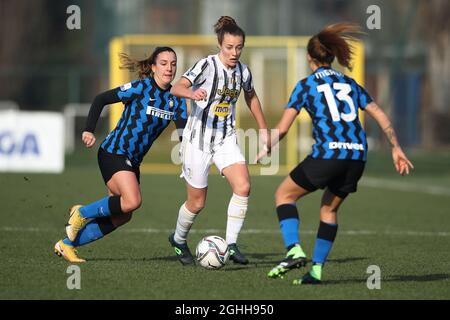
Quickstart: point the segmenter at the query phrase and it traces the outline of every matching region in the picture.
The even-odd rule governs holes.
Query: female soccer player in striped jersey
[[[305,266],[306,256],[300,245],[299,228],[300,221],[296,205],[298,199],[318,189],[325,189],[321,202],[319,227],[312,257],[312,268],[300,279],[293,281],[297,284],[317,284],[321,282],[322,270],[337,233],[337,210],[349,193],[356,192],[358,180],[362,176],[367,155],[367,143],[365,134],[358,117],[358,109],[362,109],[372,116],[385,133],[392,147],[392,155],[395,168],[401,175],[408,174],[413,166],[401,149],[391,122],[363,88],[357,84],[355,80],[331,68],[332,63],[336,57],[343,67],[351,68],[352,49],[348,42],[361,32],[358,26],[346,22],[328,26],[309,40],[307,48],[308,53],[307,58],[313,73],[297,83],[280,121],[276,127],[279,132],[271,137],[272,146],[284,137],[301,109],[305,108],[312,120],[315,143],[312,148],[312,153],[296,167],[277,189],[275,197],[280,228],[287,251],[286,258],[269,272],[268,276],[274,278],[279,277],[293,268]],[[263,151],[258,157],[258,161],[264,155]]]
[[[218,39],[219,53],[200,60],[181,77],[170,90],[176,96],[192,99],[192,109],[183,136],[181,151],[183,165],[182,174],[187,183],[187,200],[180,208],[175,233],[170,236],[169,240],[182,264],[194,264],[193,257],[187,245],[187,235],[197,215],[204,207],[207,191],[207,180],[210,167],[213,161],[223,176],[228,180],[233,192],[228,208],[227,217],[226,239],[230,249],[230,258],[236,263],[247,264],[248,260],[240,251],[236,244],[237,239],[245,218],[250,190],[250,182],[248,170],[243,156],[237,144],[235,129],[235,109],[239,94],[243,89],[246,102],[252,113],[260,129],[262,128],[267,141],[267,126],[258,97],[253,87],[252,75],[248,67],[239,61],[245,43],[245,33],[230,16],[222,16],[215,25],[215,31]]]
[[[149,58],[141,61],[134,60],[124,54],[121,55],[123,66],[131,71],[138,71],[139,79],[119,87],[100,94],[94,99],[88,116],[86,128],[82,135],[82,140],[87,147],[91,148],[96,140],[94,132],[100,113],[105,105],[121,102],[126,106],[116,127],[106,138],[102,143],[98,151],[98,163],[105,183],[110,195],[85,206],[77,205],[72,207],[70,211],[70,217],[66,227],[67,237],[55,244],[55,253],[71,262],[86,262],[78,257],[75,248],[99,239],[130,220],[133,212],[141,206],[140,175],[139,167],[142,160],[154,142],[166,127],[173,121],[180,132],[185,127],[187,118],[187,110],[185,100],[174,96],[170,93],[171,83],[175,76],[177,65],[177,59],[175,51],[169,47],[157,47]]]

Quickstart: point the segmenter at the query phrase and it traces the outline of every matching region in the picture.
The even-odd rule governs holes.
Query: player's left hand
[[[260,129],[260,140],[263,144],[263,149],[267,149],[267,154],[270,155],[271,151],[271,143],[270,130],[268,129]]]
[[[263,145],[262,149],[258,154],[255,159],[254,162],[256,164],[260,163],[260,161],[264,156],[272,154],[271,153],[271,142],[269,129],[260,129],[259,134],[260,138],[259,140],[261,141]]]
[[[392,154],[394,165],[396,169],[397,172],[403,176],[408,173],[409,175],[410,169],[414,169],[414,166],[406,156],[400,147],[394,147],[392,150]]]
[[[89,148],[90,148],[95,144],[96,140],[96,139],[93,133],[86,131],[85,130],[82,134],[82,140],[86,147]]]
[[[260,160],[267,155],[271,153],[269,153],[269,149],[266,144],[265,146],[264,144],[263,148],[258,154],[255,159],[254,163],[256,164],[261,163]]]

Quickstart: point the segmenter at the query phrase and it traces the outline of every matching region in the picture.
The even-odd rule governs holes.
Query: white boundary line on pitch
[[[425,185],[412,184],[407,182],[401,182],[393,180],[379,178],[367,177],[363,177],[359,184],[365,187],[371,187],[383,189],[388,189],[398,191],[413,192],[424,193],[433,195],[437,195],[450,196],[450,188],[442,187],[441,186]]]
[[[431,232],[425,231],[414,231],[410,230],[392,231],[350,230],[343,230],[338,232],[341,235],[357,236],[372,235],[409,236],[421,236],[442,237],[446,237],[450,236],[450,232],[444,231]],[[52,232],[61,231],[58,229],[42,228],[0,227],[0,232],[34,232],[38,233],[45,232]],[[129,233],[164,233],[169,234],[173,232],[173,229],[138,228],[137,228],[132,229],[124,229],[120,232]],[[276,229],[243,229],[240,234],[278,234],[281,232]],[[189,233],[212,234],[225,233],[225,230],[221,229],[192,229]],[[300,233],[314,235],[318,232],[315,230],[302,230]]]

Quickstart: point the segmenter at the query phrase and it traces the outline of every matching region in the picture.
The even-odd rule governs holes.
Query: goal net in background
[[[290,95],[298,80],[302,79],[310,73],[306,57],[306,48],[309,37],[260,36],[246,37],[245,47],[240,60],[249,66],[252,72],[254,86],[262,105],[269,127],[273,128],[279,120]],[[218,52],[216,36],[182,35],[127,35],[113,38],[110,43],[110,88],[117,87],[134,79],[136,75],[120,68],[119,53],[124,52],[137,59],[147,58],[156,46],[170,46],[177,52],[178,66],[175,81],[189,68],[202,58]],[[279,174],[285,174],[309,153],[313,142],[312,136],[311,119],[303,109],[300,115],[294,123],[279,149]],[[180,168],[171,161],[171,153],[176,154],[177,141],[172,138],[175,127],[170,125],[154,144],[142,163],[141,172],[154,173],[169,173],[179,172]],[[353,62],[353,70],[340,70],[354,78],[359,84],[364,85],[364,48],[362,43],[356,41],[353,45],[355,50],[355,58]],[[236,127],[245,130],[252,128],[257,130],[257,125],[241,93],[236,110]],[[114,104],[110,110],[110,130],[115,127],[123,109],[123,104]],[[247,146],[241,145],[248,163],[252,163],[254,159],[249,158],[249,150]],[[249,166],[251,172],[259,172],[255,166]]]

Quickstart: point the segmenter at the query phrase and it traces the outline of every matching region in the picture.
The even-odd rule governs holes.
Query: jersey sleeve
[[[117,88],[116,87],[117,96],[120,100],[122,103],[126,104],[131,101],[137,98],[142,94],[144,85],[142,80],[137,80],[130,82],[123,85]]]
[[[199,60],[196,64],[183,74],[182,76],[190,81],[192,85],[197,85],[205,81],[209,71],[209,63],[207,58],[206,58]]]
[[[373,101],[372,97],[370,96],[364,88],[356,83],[356,85],[358,93],[358,106],[363,110],[365,109],[367,105]]]
[[[300,81],[299,81],[291,94],[288,104],[286,105],[286,109],[290,108],[294,108],[298,112],[300,112],[301,108],[305,106],[306,106],[307,101],[306,96],[307,96],[307,92],[306,92],[302,82]]]
[[[248,67],[244,67],[246,68],[243,71],[243,80],[242,89],[243,87],[244,91],[249,92],[253,90],[254,89],[252,77],[252,74],[249,68]]]
[[[177,98],[177,106],[175,110],[174,115],[173,122],[174,122],[177,129],[180,141],[182,140],[183,129],[185,128],[187,121],[188,116],[187,111],[187,107],[186,100],[183,98]]]
[[[90,108],[86,123],[85,130],[83,131],[94,133],[98,120],[105,105],[116,103],[120,101],[117,96],[117,89],[113,89],[104,92],[96,96]]]

